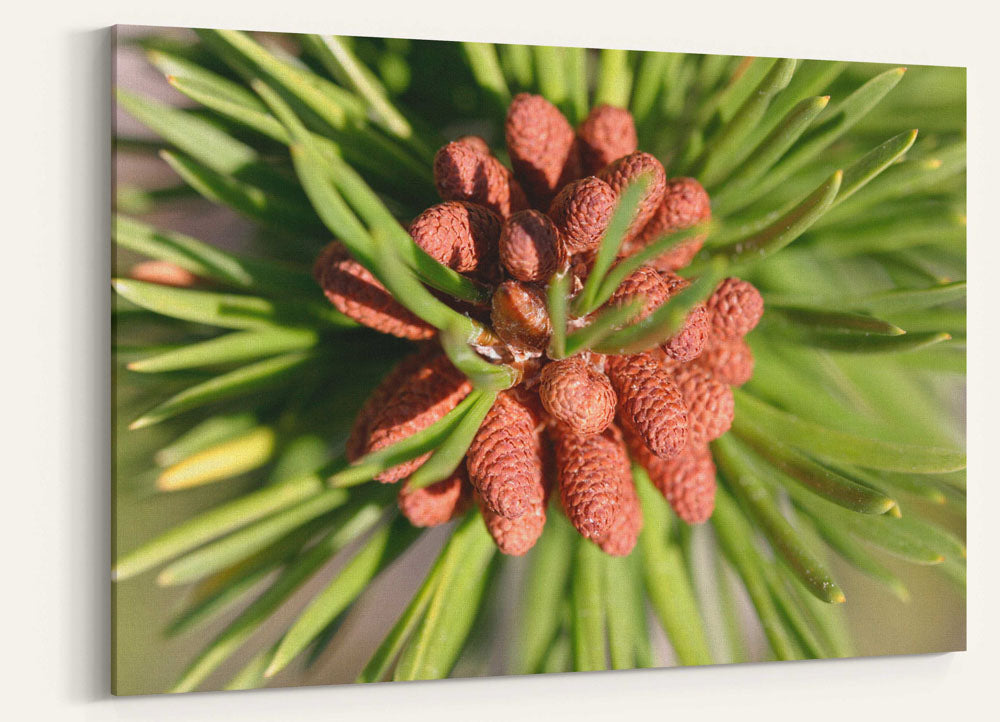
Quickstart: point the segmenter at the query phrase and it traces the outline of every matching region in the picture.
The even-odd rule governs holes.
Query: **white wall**
[[[544,719],[646,717],[701,720],[743,719],[946,718],[962,718],[994,695],[998,637],[996,620],[986,621],[1000,589],[996,580],[997,522],[989,517],[999,505],[996,471],[982,457],[995,446],[997,384],[992,357],[998,353],[995,297],[998,237],[991,217],[1000,188],[997,182],[996,99],[996,17],[975,2],[840,0],[835,3],[745,1],[715,8],[703,1],[678,10],[673,3],[620,0],[570,11],[534,0],[503,0],[487,10],[484,4],[371,0],[345,8],[343,2],[201,0],[44,2],[28,0],[5,6],[0,83],[0,185],[0,290],[4,318],[0,407],[0,531],[3,541],[0,568],[0,707],[13,719],[105,720],[312,719]],[[124,699],[109,698],[108,488],[108,251],[107,240],[108,26],[116,22],[524,42],[968,65],[970,125],[970,370],[969,652],[952,655],[542,677]]]

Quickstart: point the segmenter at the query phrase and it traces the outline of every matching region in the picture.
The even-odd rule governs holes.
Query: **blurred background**
[[[114,370],[115,477],[114,552],[132,549],[180,521],[258,485],[263,475],[251,472],[235,480],[169,494],[155,493],[156,467],[152,456],[191,424],[184,418],[138,431],[127,431],[128,423],[169,392],[189,385],[186,379],[131,373],[120,367]],[[885,560],[907,582],[912,598],[908,604],[896,599],[883,587],[835,560],[835,570],[849,598],[845,608],[859,655],[926,653],[966,648],[965,600],[952,584],[933,569]],[[186,588],[157,586],[155,574],[147,573],[114,586],[114,652],[119,694],[142,693],[169,688],[199,649],[241,611],[241,605],[188,633],[171,636],[168,627],[190,593]],[[238,249],[254,245],[253,226],[225,208],[209,203],[181,188],[180,179],[156,156],[152,133],[116,107],[117,136],[129,139],[116,147],[114,166],[117,209],[158,227],[180,231],[224,247]],[[423,536],[416,546],[367,589],[353,613],[336,629],[317,658],[294,663],[274,679],[273,686],[351,682],[416,590],[447,532],[439,530]],[[449,43],[384,39],[379,70],[407,104],[441,127],[445,136],[484,131],[475,123],[480,103],[471,81],[455,70],[464,64],[448,60],[458,51]],[[166,41],[185,38],[185,30],[120,26],[115,54],[115,85],[185,107],[191,103],[167,84],[162,74],[146,62],[144,50],[131,41],[154,34]],[[462,658],[454,676],[494,675],[503,668],[503,629],[515,623],[516,579],[522,565],[515,561],[497,578],[502,602],[487,610],[488,623],[476,625],[494,641],[490,658],[481,658],[473,651]],[[291,598],[280,613],[210,678],[221,685],[280,633],[282,627],[353,552],[354,546],[345,549],[324,571]],[[926,83],[928,92],[954,95],[956,112],[964,113],[965,69],[910,68],[906,82]],[[949,390],[954,400],[951,419],[941,420],[958,442],[965,443],[965,379],[955,378]],[[448,104],[407,93],[413,71],[449,78],[437,86],[450,95]],[[929,506],[922,513],[965,538],[963,518],[947,509]],[[157,339],[124,318],[115,329],[116,339],[155,344]],[[753,659],[762,659],[763,639],[747,600],[743,599],[751,632],[748,642]],[[140,259],[115,247],[115,275],[123,275]],[[342,442],[348,418],[339,429],[316,441],[334,446]],[[656,624],[658,657],[669,662],[672,652]],[[436,117],[435,108],[447,105],[464,109],[465,116]],[[931,119],[896,117],[898,128],[921,127]],[[858,63],[857,76],[870,77],[877,66]],[[286,40],[277,35],[263,38],[278,47]],[[699,550],[702,536],[696,528],[692,544]],[[427,62],[411,65],[407,59],[417,54]],[[150,211],[150,188],[158,201],[154,212]],[[708,600],[711,589],[699,589]],[[871,126],[872,134],[885,131]]]

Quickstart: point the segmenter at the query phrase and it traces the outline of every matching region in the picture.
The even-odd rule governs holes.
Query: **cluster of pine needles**
[[[165,632],[193,635],[227,617],[172,689],[261,687],[294,661],[319,659],[371,582],[394,566],[413,564],[409,550],[422,533],[397,513],[393,488],[371,481],[381,471],[432,450],[444,468],[467,432],[468,403],[387,452],[348,466],[342,450],[350,422],[369,391],[409,347],[363,328],[333,309],[310,274],[311,261],[332,236],[342,241],[400,301],[439,331],[445,351],[482,397],[514,384],[512,369],[480,358],[468,344],[483,331],[477,321],[437,302],[429,290],[475,304],[486,300],[482,286],[427,257],[406,234],[404,224],[436,199],[431,166],[436,148],[467,131],[481,134],[501,156],[504,112],[515,92],[541,93],[577,124],[599,103],[627,108],[635,119],[641,146],[661,158],[671,176],[696,176],[710,193],[713,219],[703,251],[682,274],[711,280],[737,274],[761,289],[768,313],[749,339],[756,361],[754,377],[736,393],[733,429],[711,445],[720,481],[713,517],[694,533],[677,519],[638,466],[634,470],[645,523],[635,552],[621,559],[603,555],[554,512],[537,546],[522,560],[501,557],[475,509],[454,523],[418,589],[359,674],[359,682],[484,673],[500,644],[505,672],[525,673],[750,660],[748,624],[763,631],[766,659],[841,657],[855,653],[843,611],[852,592],[834,577],[834,563],[851,565],[903,600],[910,595],[884,556],[936,567],[964,592],[965,544],[938,521],[964,519],[965,229],[964,79],[950,69],[888,68],[838,62],[487,44],[264,35],[202,29],[188,36],[147,35],[134,41],[190,104],[167,105],[119,88],[118,103],[159,138],[116,138],[117,153],[157,152],[181,180],[175,187],[118,187],[114,233],[122,276],[114,282],[115,363],[120,415],[144,405],[119,433],[118,494],[151,493],[140,507],[154,520],[170,496],[229,487],[217,504],[115,554],[116,583],[156,570],[159,585],[190,587],[188,603]],[[237,212],[257,228],[246,254],[144,222],[139,217],[198,196]],[[193,288],[141,279],[124,266],[141,256],[198,280]],[[512,578],[519,584],[515,614],[499,613],[501,589]],[[681,314],[710,293],[715,283],[700,281],[677,308]],[[654,623],[664,629],[673,657],[664,660],[651,640]],[[246,663],[225,681],[216,672],[234,656]],[[317,592],[291,611],[289,601],[307,584]],[[277,619],[281,633],[262,642],[258,630]],[[623,224],[617,223],[601,243],[617,249]],[[134,537],[138,518],[119,516],[117,526]],[[561,294],[552,291],[550,314],[559,328]]]

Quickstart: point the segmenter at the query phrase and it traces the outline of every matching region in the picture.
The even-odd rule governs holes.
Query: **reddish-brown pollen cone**
[[[524,210],[513,215],[504,222],[499,239],[499,257],[505,269],[517,280],[528,282],[545,282],[556,271],[560,260],[558,230],[551,220],[544,214],[536,210]]]
[[[615,416],[616,398],[610,380],[584,359],[575,356],[547,364],[542,370],[539,395],[546,411],[557,421],[575,433],[584,435],[600,433],[609,427]]]
[[[689,445],[678,455],[668,460],[657,457],[644,447],[638,437],[626,435],[629,450],[634,458],[646,469],[651,480],[663,495],[679,518],[689,524],[698,524],[707,521],[713,512],[716,486],[716,470],[709,447],[705,445]]]
[[[749,282],[732,277],[722,281],[715,291],[705,303],[711,314],[711,334],[713,340],[735,339],[744,336],[752,330],[761,319],[764,309],[763,298],[757,289]]]
[[[633,322],[637,322],[646,318],[667,300],[671,294],[671,287],[659,271],[647,266],[641,266],[621,283],[609,299],[608,305],[619,307],[626,305],[635,299],[642,297],[644,301],[643,309]]]
[[[709,372],[720,381],[731,386],[740,386],[749,381],[752,376],[754,368],[754,359],[751,349],[743,338],[731,340],[725,340],[710,344],[701,355],[697,358],[695,363]]]
[[[673,274],[659,271],[649,266],[642,266],[622,282],[608,301],[608,305],[620,307],[639,297],[645,298],[643,309],[633,323],[643,320],[668,300],[689,285],[688,281]],[[707,342],[709,334],[709,314],[703,304],[697,304],[689,313],[681,329],[661,345],[662,352],[672,360],[687,362],[697,358],[702,352]]]
[[[541,352],[547,347],[552,331],[551,321],[549,317],[544,293],[540,287],[518,281],[505,281],[494,292],[491,302],[491,321],[494,332],[509,346],[530,351]]]
[[[691,446],[680,455],[667,463],[673,465],[663,484],[656,483],[679,518],[689,524],[699,524],[708,520],[714,510],[716,483],[716,468],[708,446]]]
[[[617,196],[609,184],[595,177],[591,176],[569,183],[561,189],[549,208],[549,215],[558,230],[561,247],[565,256],[592,251],[597,247],[609,223],[617,201]]]
[[[476,434],[467,453],[467,464],[470,482],[481,498],[486,508],[503,517],[516,518],[527,513],[544,499],[544,453],[538,428],[540,421],[537,411],[520,391],[509,390],[500,393]]]
[[[696,179],[682,177],[667,180],[664,197],[649,221],[635,238],[622,248],[623,255],[631,255],[665,235],[687,229],[712,217],[709,195]],[[699,235],[674,246],[665,253],[651,260],[650,264],[661,270],[674,271],[689,265],[704,243],[705,235]]]
[[[710,332],[711,316],[707,310],[705,304],[697,304],[691,310],[686,318],[683,326],[680,330],[661,345],[662,351],[672,359],[683,363],[691,361],[701,354],[709,340]],[[669,287],[669,297],[674,296],[689,285],[689,281],[670,272],[661,272],[662,277]]]
[[[462,201],[448,201],[429,208],[419,215],[410,225],[410,234],[418,246],[442,264],[462,273],[489,272],[495,271],[497,246],[502,222],[499,216],[483,206]]]
[[[490,153],[488,145],[479,136],[466,136],[442,147],[435,156],[434,165],[435,184],[440,195],[446,201],[465,201],[481,205],[503,217],[527,208],[528,202],[523,190],[509,169]]]
[[[632,115],[627,110],[609,105],[601,105],[594,107],[578,129],[577,134],[584,174],[595,174],[613,161],[636,151],[638,147],[637,133]]]
[[[616,455],[619,462],[620,472],[615,476],[620,498],[619,508],[611,525],[602,535],[595,540],[604,552],[613,556],[626,556],[630,554],[636,543],[642,527],[643,519],[641,507],[631,474],[628,457],[624,452],[620,433],[613,426],[611,430],[615,435],[618,446],[622,453]]]
[[[697,304],[690,311],[681,330],[660,346],[667,356],[679,362],[688,362],[694,360],[703,352],[709,337],[710,316],[704,304]]]
[[[527,511],[522,515],[512,519],[498,514],[489,509],[480,498],[479,503],[484,522],[499,551],[505,555],[521,556],[527,553],[535,544],[542,534],[546,520],[546,505],[542,502],[532,503]]]
[[[483,155],[492,155],[492,152],[487,141],[480,136],[472,134],[469,134],[458,137],[454,142],[466,146],[474,151]]]
[[[562,185],[580,175],[580,166],[573,128],[559,110],[540,95],[522,93],[514,97],[508,109],[505,125],[505,137],[508,150],[515,173],[536,207],[547,208],[556,192]]]
[[[193,286],[198,282],[198,277],[186,269],[172,262],[160,260],[147,260],[135,264],[129,271],[129,277],[135,280],[178,288],[188,288]]]
[[[430,356],[439,352],[428,345],[405,357],[387,374],[370,394],[356,415],[348,438],[345,445],[345,455],[348,461],[352,463],[364,455],[367,445],[370,426],[376,415],[408,379]]]
[[[397,390],[376,413],[371,423],[365,451],[369,453],[385,448],[405,439],[433,424],[454,408],[472,389],[468,379],[452,365],[446,356],[439,354],[430,357],[403,380]],[[392,483],[408,476],[423,464],[430,455],[429,453],[382,472],[375,478],[385,483]]]
[[[627,356],[611,356],[606,359],[606,371],[618,396],[618,413],[623,425],[631,427],[655,455],[668,459],[680,452],[688,442],[688,411],[681,392],[668,370],[657,360],[647,353]]]
[[[313,266],[314,275],[328,299],[341,313],[364,325],[384,333],[412,340],[421,340],[430,338],[436,334],[436,330],[401,305],[383,285],[365,268],[351,257],[341,243],[334,242],[327,245],[321,252]]]
[[[649,184],[636,212],[634,219],[625,235],[624,243],[628,242],[640,232],[648,222],[662,201],[666,186],[666,175],[662,164],[653,155],[641,151],[637,151],[616,160],[599,172],[598,177],[608,183],[619,197],[626,187],[646,173],[650,176]]]
[[[688,432],[689,444],[702,445],[718,438],[729,430],[734,417],[734,398],[731,388],[706,370],[695,365],[685,365],[674,368],[674,378],[687,406],[688,414]]]
[[[406,482],[399,492],[397,500],[399,509],[412,525],[419,527],[432,527],[447,523],[467,509],[472,500],[472,493],[467,478],[464,459],[457,469],[448,478],[418,489],[412,489]]]
[[[598,539],[607,533],[614,523],[621,505],[621,490],[618,480],[621,472],[622,456],[625,452],[618,435],[611,428],[600,434],[581,435],[573,433],[563,426],[553,424],[550,428],[555,449],[558,482],[561,502],[568,518],[581,535],[590,539]]]

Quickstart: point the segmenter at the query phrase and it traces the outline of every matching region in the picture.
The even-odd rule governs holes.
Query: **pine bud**
[[[491,323],[494,331],[504,342],[513,347],[539,352],[547,347],[552,331],[551,323],[548,313],[545,294],[539,287],[518,281],[505,281],[494,292],[491,303]]]
[[[631,113],[624,109],[608,105],[595,106],[578,129],[577,133],[584,173],[589,174],[597,173],[612,161],[636,151],[638,146],[636,129]]]
[[[688,413],[682,394],[667,368],[649,354],[607,357],[606,370],[618,397],[618,414],[623,424],[635,431],[653,453],[664,458],[669,458],[680,452],[688,441]]]
[[[696,359],[695,364],[708,371],[720,381],[733,386],[740,386],[749,381],[752,376],[754,367],[754,359],[751,349],[743,338],[732,340],[725,340],[710,344],[700,356]]]
[[[507,168],[490,153],[489,147],[483,139],[476,136],[465,136],[442,147],[435,156],[434,165],[435,184],[442,199],[449,201],[466,201],[484,206],[503,218],[528,207],[528,201],[521,187]]]
[[[763,298],[757,289],[750,283],[737,278],[730,277],[722,281],[706,303],[711,315],[711,332],[713,340],[734,339],[744,336],[752,330],[761,319],[764,309]]]
[[[314,275],[330,302],[343,314],[364,325],[384,333],[412,340],[422,340],[435,336],[436,330],[400,304],[384,286],[365,268],[351,257],[341,243],[334,242],[327,245],[321,252],[314,265]]]
[[[452,365],[446,356],[439,354],[429,358],[407,377],[397,390],[377,412],[371,424],[365,453],[377,451],[405,439],[435,423],[453,409],[472,389],[468,379]],[[395,482],[409,475],[423,464],[431,454],[427,454],[382,472],[375,478],[385,483]]]
[[[547,281],[556,270],[559,263],[559,242],[557,228],[547,216],[537,210],[524,210],[513,215],[505,221],[501,231],[499,242],[499,257],[506,270],[517,280],[528,282],[538,282]]]
[[[594,263],[596,259],[596,253],[592,251],[582,253],[570,256],[567,269],[568,274],[570,275],[574,284],[572,288],[574,292],[578,291],[583,288],[587,278],[593,270]]]
[[[623,255],[631,255],[665,235],[687,229],[711,217],[710,199],[706,191],[696,179],[683,177],[668,180],[663,200],[641,232],[627,246],[623,246]],[[699,235],[676,245],[650,262],[656,268],[666,271],[675,271],[688,265],[704,244],[705,236]]]
[[[500,393],[478,430],[467,452],[467,463],[470,482],[480,496],[486,508],[503,517],[516,518],[528,513],[536,505],[541,504],[544,497],[543,473],[544,469],[543,442],[537,429],[540,422],[539,415],[525,395],[517,391],[509,390]]]
[[[607,183],[595,177],[591,176],[566,184],[554,199],[549,210],[549,214],[559,232],[559,237],[563,253],[568,256],[595,250],[609,223],[617,201],[617,195]]]
[[[483,206],[463,201],[448,201],[429,208],[419,215],[410,225],[410,233],[417,245],[442,264],[462,273],[491,270],[495,265],[497,246],[502,222],[499,216]]]
[[[399,492],[397,500],[398,506],[403,515],[416,527],[431,527],[444,524],[456,517],[466,510],[470,504],[472,495],[467,476],[464,460],[448,478],[418,489],[411,489],[408,482],[403,485]]]
[[[577,434],[595,434],[604,431],[614,419],[616,401],[612,385],[608,378],[579,356],[575,356],[547,364],[542,370],[539,394],[546,411],[556,420]]]
[[[573,128],[559,110],[541,96],[523,93],[514,97],[508,109],[505,125],[505,139],[514,170],[536,207],[547,208],[556,192],[562,185],[580,175],[580,166]]]
[[[644,174],[652,175],[648,186],[636,212],[634,219],[625,235],[625,243],[636,236],[643,228],[661,203],[665,191],[666,177],[663,165],[653,156],[640,150],[613,161],[601,171],[597,176],[607,182],[619,197],[627,186]]]
[[[734,418],[734,400],[732,389],[726,384],[702,368],[694,365],[682,365],[674,368],[674,378],[683,396],[688,412],[688,433],[689,443],[695,445],[705,444],[719,437],[728,431]]]
[[[620,477],[623,463],[628,463],[624,447],[617,433],[611,428],[600,434],[579,435],[560,425],[551,425],[550,430],[555,448],[557,475],[561,502],[568,518],[582,536],[596,540],[610,531],[621,506]]]

